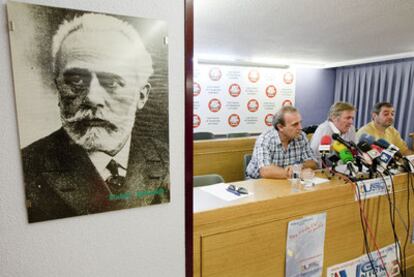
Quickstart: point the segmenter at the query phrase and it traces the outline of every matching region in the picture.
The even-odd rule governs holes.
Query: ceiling
[[[202,59],[230,61],[242,61],[262,63],[294,64],[317,67],[332,67],[409,57],[414,57],[414,1],[409,0],[272,0],[194,0],[194,53],[195,59]]]

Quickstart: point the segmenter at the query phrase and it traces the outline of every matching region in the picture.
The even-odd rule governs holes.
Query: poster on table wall
[[[7,6],[15,93],[28,218],[29,222],[35,222],[170,202],[168,100],[168,62],[167,25],[165,21],[50,7],[8,1]]]
[[[324,249],[326,222],[326,212],[308,216],[295,220],[289,222],[288,227],[286,249],[286,261],[285,276],[303,276],[316,277],[322,276]]]
[[[294,105],[295,95],[295,85],[296,81],[295,70],[291,68],[286,69],[274,68],[268,68],[205,64],[195,64],[194,69],[194,85],[193,94],[194,104],[193,127],[193,132],[211,132],[215,134],[241,133],[245,132],[250,133],[260,133],[271,126],[274,113],[283,106],[288,105]]]

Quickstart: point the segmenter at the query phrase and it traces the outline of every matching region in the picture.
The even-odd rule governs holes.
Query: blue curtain
[[[395,112],[395,122],[394,127],[400,132],[403,139],[409,144],[409,133],[414,132],[414,123],[413,119],[414,111],[414,59],[399,60],[338,68],[337,67],[335,84],[334,101],[345,101],[353,104],[357,109],[355,125],[358,128],[367,123],[371,120],[371,113],[372,107],[375,103],[385,101],[389,102],[394,106]]]

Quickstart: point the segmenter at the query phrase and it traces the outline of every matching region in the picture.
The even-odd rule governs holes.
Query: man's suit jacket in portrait
[[[138,207],[167,202],[170,198],[169,169],[169,159],[168,144],[151,137],[132,136],[130,151],[125,184],[117,191],[108,191],[104,181],[101,177],[91,161],[86,151],[80,146],[74,143],[63,129],[59,130],[33,143],[22,150],[23,169],[26,192],[26,202],[28,210],[29,222],[34,222],[129,208]]]

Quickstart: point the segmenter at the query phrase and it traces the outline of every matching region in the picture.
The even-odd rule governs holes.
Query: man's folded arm
[[[272,164],[273,165],[264,166],[260,168],[259,173],[260,171],[260,176],[261,178],[270,179],[286,179],[290,177],[290,167],[284,168],[280,167],[276,165]]]

